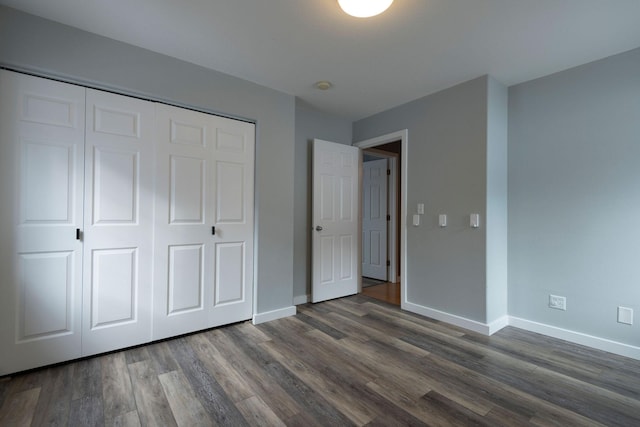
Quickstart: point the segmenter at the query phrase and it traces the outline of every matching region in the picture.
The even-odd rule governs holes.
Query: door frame
[[[406,257],[407,249],[407,217],[408,213],[407,204],[407,198],[408,156],[408,129],[405,129],[360,141],[351,144],[361,149],[372,148],[392,142],[400,141],[401,147],[401,177],[400,212],[396,213],[400,220],[400,231],[401,235],[400,256],[401,299],[401,308],[405,308],[407,301],[408,278],[406,272],[407,270],[406,265],[407,261]],[[360,213],[360,231],[362,228],[362,216]],[[360,164],[360,173],[362,177],[362,161]]]

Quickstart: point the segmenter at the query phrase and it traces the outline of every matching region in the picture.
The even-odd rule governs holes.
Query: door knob
[[[323,229],[323,227],[318,225],[315,229],[317,230],[315,231],[322,231]]]

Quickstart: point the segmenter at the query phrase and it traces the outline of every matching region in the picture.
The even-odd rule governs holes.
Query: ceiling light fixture
[[[317,81],[314,86],[318,89],[321,90],[327,90],[331,88],[333,86],[331,82],[327,81]]]
[[[381,13],[388,9],[393,2],[393,0],[338,0],[338,3],[345,13],[355,17],[362,18],[372,17]]]

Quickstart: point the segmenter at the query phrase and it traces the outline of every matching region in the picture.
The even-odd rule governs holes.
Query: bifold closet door
[[[154,285],[154,305],[153,338],[158,339],[250,318],[252,314],[253,292],[253,202],[254,125],[164,105],[158,105],[156,109],[157,123],[157,172]]]
[[[85,88],[0,70],[0,269],[2,273],[0,292],[0,375],[80,357],[81,353],[82,273],[82,243],[76,239],[76,230],[82,228],[83,212],[83,181]]]
[[[153,176],[155,103],[95,90],[87,89],[86,103],[85,208],[83,239],[84,245],[82,354],[89,355],[148,342],[151,338],[151,294],[152,272],[154,184]]]

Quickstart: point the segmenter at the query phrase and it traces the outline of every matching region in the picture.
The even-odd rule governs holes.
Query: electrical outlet
[[[549,294],[549,307],[555,309],[562,310],[566,310],[566,297]]]
[[[631,308],[619,306],[618,309],[618,322],[624,324],[632,325],[633,323],[633,309]]]

